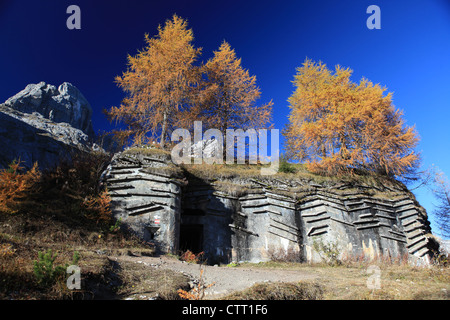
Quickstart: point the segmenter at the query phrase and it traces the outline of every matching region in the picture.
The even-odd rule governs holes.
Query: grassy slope
[[[115,272],[113,263],[108,259],[109,255],[127,254],[131,252],[138,254],[150,254],[154,251],[152,247],[142,243],[132,236],[109,228],[115,223],[111,221],[100,221],[91,218],[96,215],[84,206],[85,199],[99,194],[98,180],[106,159],[102,158],[80,156],[75,162],[69,165],[65,163],[51,171],[45,172],[39,182],[18,203],[18,212],[13,213],[0,212],[0,299],[44,299],[89,298],[115,295],[116,289],[108,285],[109,280],[108,275],[113,275]],[[81,258],[77,265],[81,268],[82,292],[72,293],[66,288],[65,279],[59,279],[51,285],[40,286],[34,274],[33,266],[39,252],[46,252],[50,250],[57,255],[54,266],[63,266],[71,263],[74,252],[78,252]]]

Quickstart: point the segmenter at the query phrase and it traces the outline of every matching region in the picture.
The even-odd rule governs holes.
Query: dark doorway
[[[205,212],[203,210],[197,209],[184,209],[183,214],[185,216],[205,216]]]
[[[203,225],[199,224],[188,224],[180,226],[180,245],[179,247],[181,252],[185,252],[185,251],[189,250],[196,254],[197,254],[203,251]]]

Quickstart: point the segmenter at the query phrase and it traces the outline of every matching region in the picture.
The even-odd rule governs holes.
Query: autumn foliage
[[[184,261],[190,263],[200,263],[203,259],[204,253],[203,251],[197,254],[196,254],[189,250],[187,250],[181,254],[180,259],[182,261]]]
[[[227,128],[239,128],[245,130],[249,128],[266,128],[270,125],[273,104],[272,102],[259,106],[255,103],[261,97],[261,92],[256,83],[256,76],[250,76],[249,71],[242,68],[241,59],[237,57],[235,52],[228,43],[224,41],[211,59],[209,59],[202,69],[204,75],[200,94],[201,100],[199,105],[201,109],[199,113],[205,127],[218,129],[224,133]]]
[[[206,290],[214,285],[214,283],[207,285],[206,285],[204,280],[203,277],[204,269],[200,269],[200,276],[198,280],[197,286],[195,287],[190,291],[186,291],[182,289],[177,290],[177,292],[180,298],[187,300],[202,300],[205,296],[205,292]]]
[[[108,223],[112,222],[111,202],[111,198],[106,190],[102,192],[97,196],[90,196],[85,199],[83,203],[84,206],[87,210],[88,214],[86,215],[88,219],[94,220],[98,223]]]
[[[121,131],[121,138],[130,138],[134,144],[143,144],[157,137],[163,149],[170,137],[170,133],[177,128],[192,129],[194,121],[203,121],[205,127],[218,129],[224,131],[228,128],[244,129],[248,127],[257,128],[267,127],[270,121],[272,109],[272,102],[259,107],[256,103],[262,93],[256,85],[256,77],[251,75],[242,66],[234,51],[227,42],[223,42],[218,51],[214,52],[214,56],[204,64],[198,61],[202,48],[196,48],[193,44],[194,39],[192,30],[188,29],[186,20],[174,15],[171,20],[167,20],[164,26],[159,26],[157,35],[152,38],[145,34],[146,47],[134,56],[128,55],[128,70],[116,78],[116,83],[127,94],[120,106],[105,111],[110,120],[125,124],[126,128]]]
[[[20,166],[20,162],[15,161],[10,164],[9,168],[0,170],[0,211],[7,213],[16,213],[21,203],[28,194],[34,189],[41,176],[41,174],[38,169],[37,163],[36,162],[30,170],[26,171]]]
[[[419,139],[413,127],[406,126],[402,118],[402,112],[393,106],[391,93],[385,94],[386,89],[363,78],[358,85],[349,80],[353,70],[336,66],[334,73],[321,62],[317,63],[307,59],[297,71],[293,83],[296,89],[289,100],[291,110],[287,127],[284,132],[288,152],[291,157],[305,162],[310,171],[325,174],[347,173],[357,170],[376,172],[393,176],[401,176],[417,166],[419,157],[413,150]]]
[[[196,80],[196,71],[193,64],[201,51],[193,46],[193,30],[187,29],[187,22],[175,15],[172,20],[168,20],[164,27],[158,27],[158,36],[151,38],[147,33],[145,37],[146,47],[135,56],[128,55],[128,70],[116,78],[117,85],[123,89],[127,96],[119,107],[112,107],[107,113],[110,119],[124,123],[128,126],[127,131],[136,144],[145,143],[148,135],[160,137],[161,146],[164,147],[167,132],[174,126],[180,125],[182,111],[189,106]]]

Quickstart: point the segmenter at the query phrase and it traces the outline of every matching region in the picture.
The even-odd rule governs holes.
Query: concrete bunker
[[[228,263],[232,261],[266,261],[272,259],[274,255],[297,254],[302,262],[321,261],[321,255],[314,251],[314,241],[338,242],[343,255],[352,256],[367,255],[371,257],[386,255],[397,257],[407,255],[410,260],[427,262],[434,246],[426,213],[404,186],[384,185],[371,186],[337,182],[320,184],[296,177],[288,178],[281,176],[258,178],[231,175],[226,178],[200,178],[173,165],[166,154],[137,150],[117,154],[103,176],[112,200],[113,212],[116,219],[122,218],[123,225],[143,239],[154,243],[158,252],[177,254],[188,249],[195,253],[203,252],[209,264]]]

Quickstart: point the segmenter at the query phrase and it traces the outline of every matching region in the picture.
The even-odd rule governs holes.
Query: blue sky
[[[0,101],[4,101],[31,83],[43,81],[56,85],[66,81],[78,87],[90,102],[94,110],[93,123],[95,131],[112,129],[100,110],[120,103],[124,93],[113,83],[114,77],[126,69],[126,55],[135,53],[144,46],[144,33],[156,34],[158,26],[175,13],[188,20],[195,37],[195,46],[203,48],[202,60],[206,61],[225,39],[242,59],[243,66],[256,76],[262,92],[261,104],[273,99],[275,128],[282,129],[287,122],[288,108],[287,100],[294,90],[291,82],[297,68],[308,57],[316,61],[321,60],[331,68],[337,64],[354,69],[353,81],[359,81],[363,76],[388,88],[392,92],[395,106],[403,111],[408,125],[415,125],[421,139],[417,150],[422,153],[424,169],[434,164],[450,177],[450,128],[448,124],[450,117],[450,0],[392,1],[377,0],[255,1],[170,1],[143,1],[48,0],[42,1],[0,0],[0,68],[1,72]],[[67,6],[77,4],[81,10],[81,30],[66,29]],[[381,8],[381,30],[370,30],[366,27],[367,7],[374,4]],[[431,213],[435,200],[427,189],[415,191],[420,203]]]

